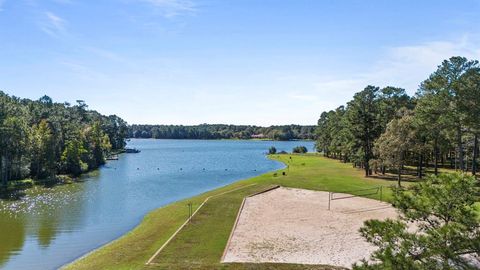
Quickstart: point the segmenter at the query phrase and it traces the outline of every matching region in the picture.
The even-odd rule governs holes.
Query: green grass
[[[97,250],[67,266],[66,269],[263,269],[338,269],[330,266],[315,266],[284,264],[219,264],[220,260],[242,200],[246,196],[275,185],[316,190],[342,192],[373,187],[381,185],[386,186],[394,185],[396,181],[389,181],[378,179],[364,178],[361,170],[353,169],[351,165],[316,155],[274,155],[270,157],[289,165],[288,169],[277,171],[275,177],[273,172],[245,180],[154,210],[146,216],[139,226],[121,238]],[[155,252],[175,231],[187,218],[187,203],[191,201],[196,208],[209,196],[252,184],[257,184],[210,199],[194,218],[192,224],[187,225],[159,255],[154,261],[155,265],[146,266],[145,263]],[[384,189],[384,199],[388,201],[391,197],[390,189]],[[288,174],[283,177],[282,172]]]
[[[257,184],[210,199],[194,217],[191,223],[187,225],[159,255],[153,262],[164,268],[173,265],[182,265],[182,267],[196,265],[217,265],[227,243],[231,228],[233,227],[238,210],[243,198],[251,194],[265,190],[271,186],[263,184]]]

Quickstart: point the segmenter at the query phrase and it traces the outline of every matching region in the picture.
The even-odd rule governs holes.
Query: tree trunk
[[[478,148],[478,136],[479,135],[475,134],[474,139],[473,157],[472,164],[472,175],[476,176],[477,166],[477,161],[479,149]]]
[[[5,187],[4,176],[3,161],[3,155],[0,155],[0,180],[2,188]]]
[[[437,175],[438,175],[438,145],[437,138],[435,138],[434,143],[434,174]]]
[[[365,171],[365,176],[367,176],[367,177],[372,174],[369,162],[371,158],[371,151],[369,147],[369,146],[368,142],[367,145],[365,149],[364,165]]]
[[[458,162],[459,168],[462,172],[463,171],[465,170],[464,161],[464,153],[462,141],[462,136],[461,125],[457,126],[457,140],[458,154],[459,164]]]
[[[398,166],[397,179],[398,183],[398,187],[401,187],[401,168],[403,167],[403,163],[402,165]]]
[[[455,151],[455,156],[456,157],[452,158],[452,153],[450,153],[450,159],[451,167],[455,169],[456,171],[458,168],[457,155],[457,151]],[[456,148],[455,150],[457,150]]]
[[[4,154],[1,158],[1,165],[0,170],[1,168],[1,174],[0,174],[2,186],[5,189],[7,189],[8,183],[8,157],[5,155]]]
[[[420,154],[419,161],[419,165],[418,176],[421,180],[423,177],[423,154]]]

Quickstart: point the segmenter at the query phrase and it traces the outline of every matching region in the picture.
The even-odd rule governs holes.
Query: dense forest
[[[3,188],[7,187],[9,182],[30,177],[34,179],[46,179],[55,180],[57,175],[66,174],[76,176],[86,171],[96,168],[105,162],[106,157],[110,151],[124,148],[127,131],[127,123],[115,115],[105,116],[95,111],[89,110],[85,102],[80,100],[73,106],[67,103],[54,103],[50,97],[45,96],[36,101],[10,96],[0,91],[0,181]]]
[[[453,57],[445,61],[422,83],[414,97],[408,96],[404,89],[393,87],[381,88],[369,85],[362,91],[357,93],[347,105],[321,114],[317,129],[317,150],[323,152],[325,156],[340,159],[345,162],[351,162],[356,166],[364,169],[366,176],[376,174],[395,173],[400,186],[402,174],[406,172],[407,167],[413,167],[415,176],[421,178],[425,173],[425,168],[429,167],[436,175],[442,167],[465,171],[470,171],[475,175],[478,170],[478,158],[479,150],[478,137],[480,133],[480,67],[478,61],[459,57]]]
[[[282,140],[302,140],[315,138],[315,126],[310,126],[290,125],[263,127],[244,125],[203,124],[194,126],[172,125],[130,125],[128,135],[132,138],[145,138],[168,139],[250,139],[254,138],[259,139]]]

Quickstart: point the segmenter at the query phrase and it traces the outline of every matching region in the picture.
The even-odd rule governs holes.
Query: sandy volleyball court
[[[247,198],[232,237],[227,247],[223,262],[264,262],[314,264],[323,264],[348,267],[362,259],[367,258],[375,248],[364,240],[358,232],[364,221],[370,219],[397,218],[396,210],[388,204],[369,199],[357,197],[332,201],[331,210],[327,210],[329,193],[282,187],[262,194]]]

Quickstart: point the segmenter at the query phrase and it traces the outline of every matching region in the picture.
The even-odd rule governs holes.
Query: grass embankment
[[[275,185],[290,187],[340,192],[375,187],[380,185],[389,186],[396,183],[384,180],[364,178],[361,170],[353,169],[350,164],[345,164],[316,155],[275,155],[270,157],[289,165],[288,169],[280,170],[275,177],[273,172],[238,182],[155,210],[148,214],[139,226],[121,238],[66,267],[68,269],[221,269],[337,269],[333,267],[279,264],[219,264],[220,260],[242,200],[246,196]],[[198,212],[191,224],[187,225],[166,247],[154,260],[154,265],[145,265],[146,262],[156,251],[176,230],[186,219],[188,215],[186,203],[192,202],[196,209],[207,197],[234,189],[238,190],[211,198]],[[385,189],[383,198],[387,200],[391,198],[390,189]],[[237,189],[240,187],[255,184],[242,189]],[[282,172],[286,172],[286,176],[282,176]]]

